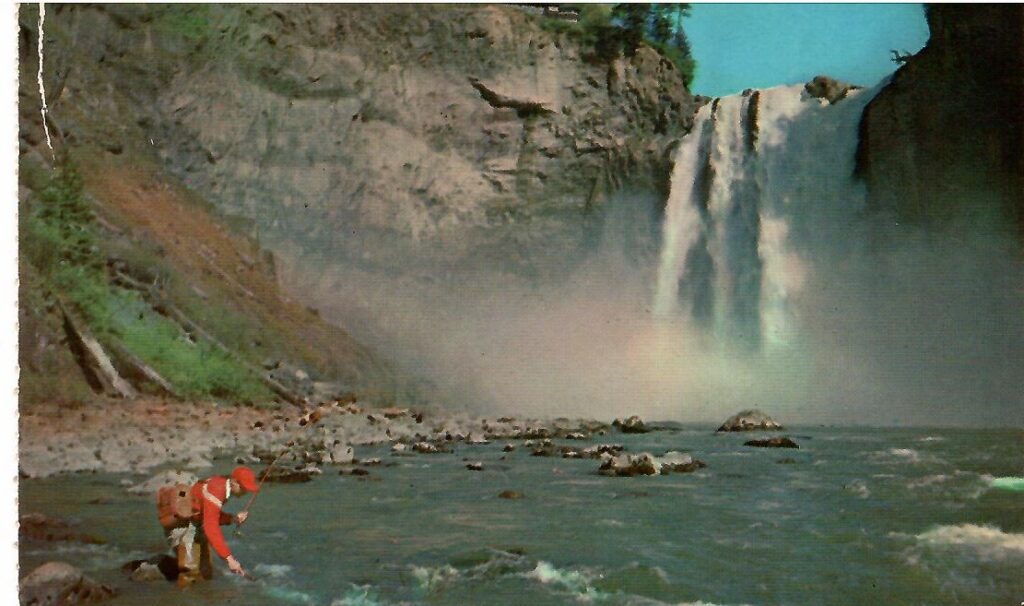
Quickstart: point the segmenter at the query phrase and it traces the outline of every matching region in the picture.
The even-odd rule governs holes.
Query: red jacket
[[[229,499],[227,478],[220,476],[214,476],[206,480],[198,482],[191,488],[193,519],[201,524],[204,533],[215,552],[225,560],[232,554],[225,541],[220,526],[230,524],[235,520],[235,516],[222,512],[222,505]],[[205,484],[209,495],[221,503],[220,507],[202,493]]]

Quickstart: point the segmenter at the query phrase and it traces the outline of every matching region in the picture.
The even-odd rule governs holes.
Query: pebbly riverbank
[[[576,439],[600,436],[612,430],[609,424],[587,419],[526,419],[404,409],[366,407],[354,401],[337,401],[303,409],[293,406],[258,408],[199,402],[185,403],[156,400],[141,400],[132,402],[112,402],[101,409],[57,404],[38,405],[22,411],[19,419],[20,439],[19,475],[23,478],[42,478],[63,473],[102,472],[144,474],[156,468],[168,466],[201,474],[215,458],[230,457],[241,463],[267,463],[286,450],[282,466],[312,466],[352,463],[358,446],[392,444],[396,450],[444,450],[447,445],[462,442],[471,444],[513,439],[542,440],[556,438]]]

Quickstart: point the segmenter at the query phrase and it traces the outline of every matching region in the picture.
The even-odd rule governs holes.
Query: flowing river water
[[[80,522],[80,529],[108,540],[104,546],[29,541],[20,546],[22,574],[48,559],[66,560],[96,579],[117,585],[122,593],[109,604],[304,604],[330,606],[365,604],[881,604],[1018,604],[1024,595],[1024,494],[991,488],[992,477],[1024,475],[1024,430],[801,428],[788,432],[800,449],[762,449],[742,445],[751,434],[715,435],[708,426],[667,425],[663,430],[641,435],[611,434],[600,439],[623,443],[630,452],[683,450],[708,463],[708,467],[692,474],[625,478],[597,476],[598,461],[535,457],[520,444],[514,452],[503,452],[504,443],[457,445],[453,454],[392,455],[386,448],[362,448],[356,456],[382,458],[369,476],[338,475],[330,468],[306,484],[266,484],[242,536],[226,535],[239,560],[259,578],[253,582],[229,576],[219,561],[215,580],[181,592],[172,582],[133,583],[118,569],[122,563],[163,550],[153,498],[128,495],[123,485],[143,479],[142,475],[80,474],[20,482],[20,508]],[[230,471],[233,462],[221,459],[207,473]],[[504,489],[522,492],[521,500],[498,498]],[[465,459],[483,462],[484,471],[468,471]],[[242,506],[241,499],[226,508],[233,512]]]

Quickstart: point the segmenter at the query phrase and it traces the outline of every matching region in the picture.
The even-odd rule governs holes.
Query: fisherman
[[[223,511],[224,503],[231,497],[260,491],[253,470],[244,466],[239,466],[232,471],[229,477],[214,476],[196,483],[190,488],[191,506],[191,517],[167,531],[172,545],[176,547],[179,571],[178,586],[187,587],[201,578],[212,579],[213,568],[210,547],[225,561],[231,572],[243,576],[248,575],[239,562],[232,554],[224,539],[220,526],[235,522],[244,523],[249,513],[244,510],[234,516]]]

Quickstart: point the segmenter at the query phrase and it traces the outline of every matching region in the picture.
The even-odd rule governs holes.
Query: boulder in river
[[[639,416],[634,415],[624,419],[615,419],[613,426],[617,428],[623,433],[646,433],[651,431],[644,423]]]
[[[692,472],[707,466],[703,462],[692,458],[690,455],[677,452],[670,452],[661,457],[656,457],[648,453],[641,453],[634,455],[623,453],[616,455],[608,454],[602,455],[603,463],[597,472],[602,475],[624,477],[631,477],[641,475],[649,475]]]
[[[653,456],[648,453],[641,453],[634,455],[624,453],[617,456],[607,455],[600,467],[598,473],[602,475],[626,477],[641,475],[654,475],[659,473],[659,467]]]
[[[518,500],[524,498],[524,496],[521,492],[513,490],[505,490],[498,494],[499,498],[510,500]]]
[[[794,441],[787,437],[776,437],[771,437],[773,438],[751,440],[744,443],[745,446],[749,446],[767,448],[800,448]]]
[[[61,606],[75,604],[89,604],[103,601],[116,595],[116,589],[106,585],[100,584],[85,576],[82,571],[65,562],[53,561],[39,566],[23,578],[19,583],[20,605],[25,606]]]
[[[781,425],[772,419],[762,411],[755,409],[740,412],[726,420],[717,430],[719,432],[729,432],[763,430],[769,431],[784,429]]]
[[[706,467],[705,463],[687,454],[673,451],[667,453],[658,459],[661,474],[676,473],[688,473]]]

